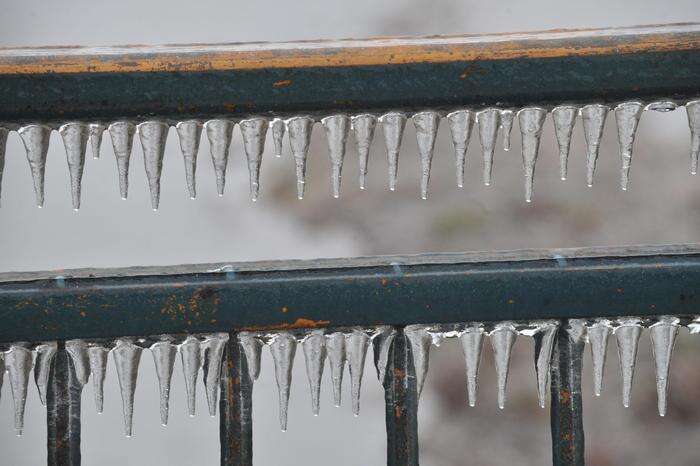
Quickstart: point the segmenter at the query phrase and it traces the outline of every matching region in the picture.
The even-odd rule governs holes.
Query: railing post
[[[81,424],[80,418],[82,385],[77,379],[75,369],[63,342],[59,342],[56,354],[51,365],[47,397],[47,466],[79,466],[81,462],[80,442]]]
[[[252,395],[253,383],[249,376],[245,355],[241,350],[237,335],[232,333],[227,344],[222,369],[220,407],[220,426],[221,466],[252,466]]]
[[[387,466],[415,466],[419,465],[418,442],[417,409],[418,401],[415,372],[410,345],[404,333],[403,328],[397,329],[397,333],[393,341],[388,360],[384,382],[386,414],[387,448]]]
[[[551,366],[551,423],[553,458],[553,466],[581,466],[585,465],[584,450],[584,434],[582,414],[581,380],[583,353],[585,344],[584,335],[584,324],[582,320],[576,319],[563,320],[558,331]]]

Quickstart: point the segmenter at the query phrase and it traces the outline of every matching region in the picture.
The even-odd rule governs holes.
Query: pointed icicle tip
[[[476,118],[478,125],[480,142],[482,147],[483,169],[483,182],[485,186],[490,186],[492,182],[492,173],[494,150],[495,150],[500,122],[500,111],[495,108],[488,108],[477,113]]]
[[[515,112],[509,109],[501,110],[500,120],[501,118],[501,126],[503,142],[503,150],[506,152],[510,150],[511,144],[510,140]]]
[[[217,400],[220,387],[221,373],[224,356],[224,351],[229,338],[228,333],[218,333],[207,336],[202,344],[203,356],[203,375],[209,413],[212,418],[216,415]]]
[[[238,334],[238,340],[245,354],[249,377],[251,382],[257,380],[260,372],[261,353],[263,342],[255,335],[249,332],[242,332]]]
[[[193,336],[187,336],[185,340],[179,347],[185,384],[187,404],[187,411],[189,416],[194,416],[196,407],[196,383],[199,371],[202,365],[201,344],[199,340]]]
[[[551,365],[552,354],[558,325],[556,321],[542,321],[534,324],[536,329],[533,335],[534,343],[534,359],[537,384],[537,389],[538,401],[541,408],[545,408],[548,384]]]
[[[669,382],[669,374],[672,355],[680,322],[678,318],[673,316],[660,316],[658,321],[650,326],[650,332],[656,372],[656,379],[658,410],[660,416],[665,416],[667,409],[667,397]]]
[[[552,119],[554,124],[555,134],[558,146],[560,165],[560,178],[563,182],[567,178],[568,164],[568,159],[570,151],[571,138],[577,115],[579,111],[578,107],[568,105],[556,106],[552,111]]]
[[[320,394],[321,384],[326,356],[326,339],[323,330],[312,330],[302,341],[302,345],[305,359],[307,376],[309,383],[312,411],[312,415],[318,416],[320,409]]]
[[[37,205],[39,207],[43,207],[44,203],[44,183],[46,159],[50,141],[51,127],[40,124],[32,124],[19,128],[18,132],[23,142],[32,176]]]
[[[342,114],[325,117],[321,121],[325,131],[328,148],[328,152],[331,164],[331,184],[333,197],[339,198],[340,192],[342,169],[345,153],[347,139],[351,124],[349,116]]]
[[[117,340],[115,348],[113,350],[113,356],[116,368],[121,393],[123,409],[125,433],[126,437],[131,437],[132,433],[132,423],[134,408],[134,396],[137,380],[142,348],[134,344],[131,340],[125,339]]]
[[[597,319],[587,326],[587,333],[591,351],[594,382],[594,394],[599,397],[602,392],[604,372],[604,368],[606,359],[608,339],[612,328],[610,320],[605,319]]]
[[[305,192],[305,183],[306,175],[307,157],[314,121],[310,116],[297,116],[286,121],[289,137],[290,145],[295,164],[297,184],[297,196],[299,200],[303,199]]]
[[[587,154],[586,162],[587,172],[587,184],[590,188],[593,183],[593,178],[597,161],[606,118],[609,110],[608,106],[600,104],[590,104],[581,108],[580,113],[582,118]]]
[[[517,336],[516,328],[512,322],[503,322],[497,324],[491,332],[490,337],[491,342],[494,353],[495,364],[497,376],[498,392],[498,405],[500,409],[505,409],[506,393],[510,359],[512,348]]]
[[[416,377],[416,385],[418,397],[420,398],[429,367],[429,362],[430,348],[432,341],[432,337],[428,331],[429,327],[418,325],[410,325],[404,328],[405,335],[410,344],[414,365]]]
[[[292,376],[292,371],[297,342],[294,336],[287,332],[282,332],[273,336],[269,344],[272,357],[274,362],[276,379],[279,397],[279,416],[281,431],[287,431],[287,419],[288,407]],[[290,138],[291,136],[291,126],[290,128]]]
[[[138,124],[137,129],[143,150],[144,160],[144,165],[148,181],[151,198],[151,205],[154,210],[158,210],[159,204],[161,183],[160,183],[165,147],[169,128],[168,124],[162,121],[152,120]]]
[[[352,410],[355,416],[359,416],[361,386],[367,350],[370,342],[370,336],[362,329],[356,328],[346,335],[346,340],[345,344],[349,369],[351,380],[351,388]]]
[[[636,317],[629,317],[620,320],[613,332],[616,337],[622,382],[622,399],[624,408],[630,406],[632,384],[634,377],[636,362],[638,343],[643,328],[641,319]]]
[[[24,427],[24,417],[29,379],[33,364],[32,353],[25,344],[13,344],[5,354],[5,368],[8,374],[9,381],[14,403],[14,424],[18,435],[21,435]]]
[[[90,375],[90,365],[88,351],[88,347],[85,341],[78,339],[66,341],[65,348],[71,359],[73,364],[78,382],[83,386],[88,382]]]
[[[531,202],[532,198],[533,190],[535,167],[537,159],[543,125],[546,117],[547,112],[545,109],[537,107],[522,108],[518,113],[519,125],[522,137],[522,157],[525,176],[525,198],[526,202]]]
[[[230,145],[232,138],[233,129],[235,124],[233,121],[226,119],[214,119],[206,122],[204,125],[210,145],[210,151],[216,178],[217,194],[221,197],[224,193],[226,172],[229,155]]]
[[[700,154],[700,100],[694,100],[696,101],[691,101],[686,104],[686,109],[689,127],[690,131],[691,143],[690,160],[691,158],[691,174],[696,175],[698,170],[698,161]]]
[[[633,152],[633,146],[638,123],[644,108],[642,103],[634,101],[619,104],[615,109],[615,115],[618,132],[618,138],[619,152],[621,163],[621,169],[620,188],[627,191],[629,183],[629,173],[631,165]]]
[[[379,326],[376,330],[372,337],[374,360],[378,380],[383,387],[386,376],[390,349],[397,332],[392,326]]]
[[[88,356],[91,375],[93,383],[94,399],[97,413],[102,413],[104,404],[104,383],[106,376],[107,363],[109,351],[106,347],[95,344],[88,346]]]
[[[196,166],[203,125],[201,121],[197,120],[187,120],[176,123],[176,129],[178,136],[184,163],[186,182],[189,194],[192,199],[196,198]]]
[[[106,126],[100,122],[96,122],[89,124],[89,140],[93,157],[95,159],[99,159],[100,157],[101,146],[104,130],[105,132]]]
[[[402,139],[407,119],[407,115],[402,112],[390,112],[381,116],[379,120],[382,127],[387,156],[388,170],[388,185],[390,191],[396,191],[397,181],[398,162]]]
[[[128,175],[134,135],[136,131],[136,127],[134,123],[127,121],[117,121],[109,125],[108,129],[114,152],[118,171],[120,195],[122,199],[126,199],[128,195]]]
[[[283,138],[286,131],[286,125],[284,120],[278,118],[274,118],[271,124],[271,129],[273,141],[275,158],[276,157],[278,158],[282,156],[283,146]]]
[[[260,169],[263,155],[268,123],[266,119],[258,117],[240,121],[239,125],[242,135],[249,173],[250,197],[252,201],[257,201],[259,194],[259,189]]]
[[[89,135],[89,128],[87,124],[79,122],[63,124],[58,131],[62,138],[65,147],[67,163],[69,171],[72,201],[72,206],[75,211],[80,208],[81,196],[81,184],[85,161],[85,157]]]
[[[51,364],[57,351],[57,342],[46,342],[40,344],[35,348],[36,354],[34,373],[35,382],[39,395],[41,404],[46,407],[47,393]]]
[[[377,122],[377,116],[370,114],[361,114],[352,117],[351,122],[351,126],[353,130],[358,155],[359,171],[359,181],[360,189],[364,190],[366,186],[367,169],[369,153]]]
[[[467,397],[469,406],[474,407],[476,404],[476,397],[478,382],[478,372],[480,367],[484,336],[484,329],[482,324],[478,323],[472,323],[464,329],[459,336],[462,349],[464,355],[467,380]]]
[[[475,117],[474,112],[468,109],[464,109],[451,112],[446,116],[449,126],[454,149],[457,184],[459,188],[464,188],[464,170],[466,159],[467,150],[469,145],[470,139]]]
[[[150,350],[152,354],[159,386],[160,414],[161,423],[164,427],[168,424],[169,414],[169,399],[173,370],[177,353],[177,346],[172,343],[169,339],[164,337],[162,340],[157,342],[150,346]]]
[[[326,336],[326,347],[331,373],[331,377],[333,392],[334,405],[338,408],[341,404],[342,386],[343,375],[347,356],[346,349],[345,335],[341,332],[335,332]]]
[[[428,195],[428,188],[435,142],[440,121],[440,117],[438,113],[434,111],[425,111],[417,113],[413,117],[413,122],[416,129],[416,134],[420,166],[420,183],[421,199],[427,199]]]

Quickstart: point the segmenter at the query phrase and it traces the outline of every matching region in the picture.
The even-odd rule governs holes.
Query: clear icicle
[[[458,188],[464,188],[464,172],[466,156],[474,121],[474,114],[471,110],[465,109],[455,111],[450,113],[446,116],[449,125],[455,153],[455,160],[457,183]]]
[[[295,164],[297,184],[297,195],[298,199],[303,199],[305,191],[305,185],[307,157],[314,121],[310,116],[298,116],[287,120],[286,124],[289,134],[290,145]]]
[[[95,159],[100,159],[100,154],[103,134],[106,128],[104,124],[98,122],[89,124],[89,140],[93,157]]]
[[[2,181],[5,162],[6,144],[7,138],[9,130],[0,126],[0,198],[1,200],[1,195]]]
[[[104,403],[104,383],[106,375],[107,364],[109,349],[99,345],[90,345],[88,348],[88,355],[91,375],[93,383],[94,397],[97,412],[102,414]]]
[[[324,117],[321,122],[325,130],[329,156],[331,164],[331,176],[332,194],[334,198],[339,198],[340,192],[342,169],[345,153],[347,138],[351,124],[350,119],[347,115],[341,114]]]
[[[47,154],[50,140],[51,128],[45,125],[37,124],[33,124],[19,128],[18,132],[23,142],[25,149],[33,180],[37,206],[42,208],[44,204],[44,179]]]
[[[257,380],[260,372],[261,352],[263,344],[261,340],[251,333],[247,332],[241,332],[238,336],[239,342],[245,354],[250,380],[253,381]]]
[[[312,412],[316,417],[319,413],[320,407],[320,392],[322,376],[326,357],[326,353],[325,336],[323,330],[313,330],[303,339],[302,344],[305,359],[307,376],[309,382],[312,408]]]
[[[579,108],[570,105],[556,106],[552,111],[552,118],[559,151],[560,167],[560,179],[563,181],[567,179],[568,168],[568,159],[570,151],[571,138]]]
[[[500,409],[504,409],[506,398],[506,391],[508,376],[510,359],[512,348],[517,336],[516,328],[512,322],[503,322],[497,324],[491,332],[490,337],[494,355],[498,387],[498,405]]]
[[[636,363],[638,343],[642,330],[642,323],[641,319],[635,317],[631,317],[620,320],[618,326],[613,330],[616,337],[622,382],[622,398],[624,407],[630,407],[631,392]]]
[[[587,326],[587,333],[591,351],[594,382],[594,394],[599,397],[602,392],[604,372],[604,368],[606,359],[608,338],[611,330],[611,323],[606,319],[596,319],[593,323]]]
[[[515,111],[508,109],[501,111],[501,126],[503,142],[503,151],[509,151],[511,146],[511,141],[510,141]]]
[[[87,124],[76,122],[66,124],[61,126],[58,131],[63,140],[65,149],[70,178],[72,201],[72,206],[74,210],[80,209],[81,195],[81,184],[85,160],[85,156],[89,135],[89,128]]]
[[[22,435],[24,424],[24,416],[28,386],[33,363],[32,356],[32,352],[24,344],[14,344],[5,354],[5,367],[7,371],[14,403],[15,417],[14,422],[17,435]]]
[[[538,324],[537,330],[533,335],[535,346],[534,354],[537,385],[538,402],[541,408],[545,407],[552,354],[557,328],[557,322],[543,322]]]
[[[134,408],[134,397],[142,348],[136,345],[130,340],[123,339],[117,341],[113,352],[113,356],[116,368],[121,393],[123,408],[125,435],[130,438],[132,434],[132,423]]]
[[[327,340],[326,348],[331,372],[331,377],[333,389],[334,406],[339,407],[341,403],[343,373],[346,361],[346,352],[345,337],[342,332],[335,332],[326,336]]]
[[[669,112],[674,110],[679,106],[675,102],[671,101],[657,101],[650,103],[644,107],[644,110],[648,110],[660,112],[664,113]]]
[[[297,342],[294,336],[286,332],[282,332],[274,335],[269,343],[271,354],[274,362],[276,379],[279,397],[279,417],[281,430],[286,432],[287,426],[287,415],[292,376],[292,370]]]
[[[152,354],[159,385],[160,415],[161,423],[164,427],[168,424],[169,412],[169,398],[174,365],[177,354],[177,346],[167,339],[163,339],[150,346],[150,350]]]
[[[220,197],[224,195],[225,179],[230,147],[234,125],[233,121],[225,119],[216,119],[207,121],[204,125],[210,145],[210,151],[214,168],[216,179],[217,192]]]
[[[361,386],[367,350],[370,342],[370,337],[363,329],[354,329],[347,335],[345,344],[349,369],[351,380],[351,388],[352,410],[355,416],[359,416]]]
[[[250,194],[252,202],[258,200],[259,190],[260,168],[264,149],[266,134],[268,126],[268,121],[263,118],[252,118],[240,122],[239,127],[241,131],[246,155],[249,174]]]
[[[592,187],[594,174],[604,127],[605,121],[609,110],[608,106],[600,104],[590,104],[581,108],[580,112],[582,119],[587,152],[586,166],[587,168],[587,183],[588,187]]]
[[[525,199],[527,203],[532,201],[535,167],[537,159],[543,125],[546,117],[547,112],[546,109],[535,107],[521,109],[518,113],[519,125],[522,138],[522,152],[523,166],[525,174]]]
[[[220,384],[222,366],[225,346],[229,339],[228,333],[219,333],[207,336],[202,344],[203,354],[203,375],[209,413],[213,417],[216,415],[217,401]]]
[[[117,121],[109,125],[108,129],[112,143],[117,165],[119,180],[119,185],[120,195],[122,199],[126,199],[128,195],[129,182],[128,178],[130,159],[132,151],[133,142],[133,138],[136,131],[136,127],[132,122],[126,121]]]
[[[462,349],[465,359],[465,364],[467,379],[467,393],[469,406],[474,407],[476,404],[476,398],[479,366],[480,366],[484,335],[484,329],[481,324],[475,323],[468,326],[459,336]]]
[[[196,199],[196,166],[203,124],[198,120],[186,120],[176,123],[176,129],[179,139],[180,146],[183,157],[187,187],[191,199]]]
[[[672,355],[679,326],[679,318],[671,316],[661,316],[658,321],[650,326],[650,331],[656,371],[656,379],[658,410],[660,416],[665,416],[667,409],[667,397],[669,381],[669,373]]]
[[[494,108],[490,108],[481,111],[476,114],[476,118],[478,125],[480,142],[482,147],[483,167],[483,182],[486,186],[490,186],[492,181],[492,172],[494,151],[496,146],[499,126],[500,126],[500,111]]]
[[[389,326],[379,326],[372,338],[373,349],[374,357],[374,361],[378,379],[383,387],[386,376],[389,354],[392,343],[396,335],[396,330]]]
[[[75,340],[70,340],[65,342],[65,348],[72,361],[78,382],[83,386],[87,384],[90,376],[90,365],[87,345],[84,340],[77,339]]]
[[[621,161],[621,175],[620,186],[622,190],[627,190],[629,183],[629,173],[632,159],[634,139],[638,124],[644,109],[642,102],[626,102],[618,105],[615,109],[615,115],[618,131],[618,135],[619,153]]]
[[[185,383],[188,413],[190,417],[195,415],[196,401],[196,382],[199,371],[202,365],[201,344],[197,338],[189,335],[179,347],[179,351],[181,356],[181,360]]]
[[[370,148],[374,136],[377,120],[376,116],[369,114],[361,114],[352,117],[352,127],[357,147],[359,167],[359,181],[360,189],[364,190],[366,187],[367,168]]]
[[[425,111],[417,113],[413,117],[413,122],[416,129],[416,138],[417,138],[421,177],[420,181],[421,199],[427,199],[428,195],[428,188],[430,176],[431,166],[434,150],[434,146],[440,121],[440,117],[438,113],[434,111]]]
[[[39,395],[41,404],[46,407],[46,400],[51,364],[57,351],[57,342],[47,342],[38,345],[36,348],[36,355],[34,373],[35,382]]]
[[[387,156],[388,170],[388,183],[390,191],[395,191],[397,183],[398,162],[402,138],[407,118],[406,114],[399,112],[391,112],[381,116],[379,121],[382,126],[383,133]]]
[[[286,131],[286,125],[284,120],[278,118],[274,118],[271,124],[271,128],[274,148],[274,153],[277,158],[282,157],[283,145],[283,138]]]
[[[695,100],[687,103],[685,107],[686,109],[691,138],[691,151],[690,155],[691,163],[691,174],[697,174],[698,166],[698,161],[700,154],[700,100]]]
[[[432,342],[432,337],[428,331],[428,327],[420,325],[410,325],[405,328],[404,333],[410,344],[416,377],[416,384],[418,396],[420,398],[429,367],[430,346]]]
[[[169,127],[165,122],[154,120],[136,125],[143,151],[144,161],[144,165],[148,181],[151,198],[151,205],[154,210],[158,210],[160,195],[160,189],[161,185],[160,181],[162,169],[165,146],[168,134]]]

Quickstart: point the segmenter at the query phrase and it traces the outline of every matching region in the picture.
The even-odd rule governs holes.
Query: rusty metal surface
[[[252,446],[252,401],[253,381],[250,379],[245,355],[241,350],[236,334],[231,334],[226,347],[222,371],[220,406],[220,426],[221,466],[252,466],[253,451]]]
[[[50,379],[47,395],[47,466],[80,466],[81,462],[80,440],[81,436],[81,423],[80,419],[82,386],[78,380],[71,359],[62,343],[59,343],[59,347],[51,366]]]

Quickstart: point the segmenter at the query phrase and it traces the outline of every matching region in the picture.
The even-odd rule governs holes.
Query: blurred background
[[[104,137],[101,160],[86,160],[81,211],[72,212],[64,150],[58,134],[54,132],[46,169],[46,208],[37,210],[24,150],[16,132],[8,138],[0,217],[0,271],[325,257],[427,252],[697,242],[700,228],[700,179],[689,174],[689,133],[684,109],[668,113],[646,112],[640,122],[629,191],[620,193],[615,119],[609,116],[593,189],[585,187],[584,143],[579,120],[573,136],[568,182],[558,180],[558,155],[550,119],[544,127],[532,206],[524,202],[519,130],[514,127],[512,151],[495,153],[494,183],[489,189],[480,184],[480,147],[475,133],[470,144],[465,190],[456,189],[448,125],[441,127],[434,157],[430,200],[419,200],[415,131],[409,121],[404,138],[397,193],[387,192],[385,154],[379,130],[372,149],[367,191],[358,189],[356,152],[350,139],[340,200],[330,197],[329,163],[322,131],[317,125],[311,144],[306,199],[296,200],[293,163],[286,143],[283,158],[273,158],[269,139],[262,169],[260,202],[250,203],[240,133],[235,129],[224,198],[217,198],[207,139],[202,139],[198,169],[198,199],[192,202],[186,193],[183,164],[175,132],[171,129],[165,157],[160,211],[151,211],[139,142],[134,143],[128,201],[119,199],[115,162],[108,134]],[[700,20],[697,1],[595,0],[579,3],[545,0],[495,2],[390,0],[255,2],[201,0],[188,2],[122,0],[118,2],[27,0],[3,3],[0,18],[0,46],[95,45],[294,40],[300,39],[522,31],[558,28],[619,26]],[[421,465],[542,465],[551,461],[548,410],[537,407],[531,340],[520,336],[513,353],[508,403],[504,411],[497,410],[493,358],[487,344],[481,368],[479,399],[476,409],[466,405],[464,364],[458,344],[450,340],[432,352],[430,372],[420,405]],[[668,417],[657,417],[651,350],[646,335],[642,340],[631,409],[622,408],[614,341],[610,341],[605,390],[601,398],[593,398],[589,354],[585,362],[584,397],[588,465],[698,465],[696,445],[700,440],[700,408],[695,398],[700,382],[696,363],[700,342],[682,330],[673,365]],[[262,374],[254,393],[254,456],[257,465],[383,465],[385,444],[383,394],[368,357],[360,418],[351,416],[348,385],[344,387],[345,404],[339,410],[331,406],[330,380],[323,385],[321,417],[313,418],[301,351],[297,355],[291,399],[289,432],[280,432],[277,419],[277,397],[270,355],[265,349]],[[95,415],[91,383],[83,392],[83,459],[88,466],[218,464],[218,419],[208,418],[201,385],[197,418],[187,418],[181,369],[177,366],[173,382],[170,425],[164,429],[159,424],[156,380],[150,355],[144,352],[136,395],[135,436],[127,440],[122,433],[121,403],[114,368],[110,359],[103,415]],[[4,383],[0,405],[0,443],[4,465],[41,465],[45,460],[45,416],[34,387],[30,387],[24,437],[14,437],[10,384]]]

